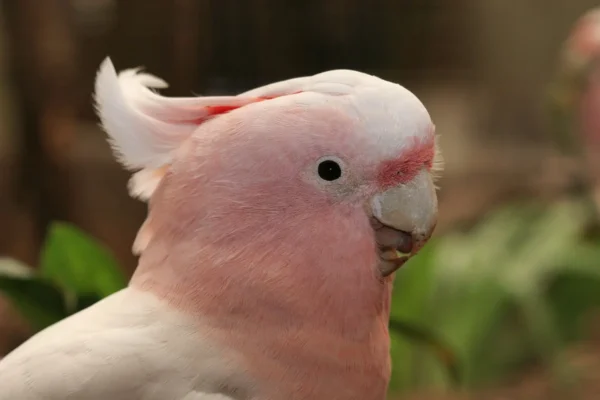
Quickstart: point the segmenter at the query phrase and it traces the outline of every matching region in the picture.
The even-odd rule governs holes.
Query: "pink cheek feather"
[[[376,275],[376,247],[367,216],[360,206],[335,203],[328,197],[310,190],[310,183],[252,183],[251,197],[242,197],[241,192],[249,192],[247,187],[230,187],[199,192],[196,196],[177,196],[166,187],[159,188],[159,194],[173,200],[154,204],[149,221],[155,228],[153,243],[142,255],[135,282],[148,279],[149,285],[184,308],[201,309],[203,314],[226,315],[231,307],[247,309],[248,316],[289,308],[287,318],[306,319],[332,325],[331,315],[350,315],[348,319],[342,318],[337,329],[352,329],[343,325],[361,324],[361,319],[373,317],[382,311],[382,288]],[[269,304],[281,303],[275,308],[257,304],[251,307],[246,306],[262,299]],[[233,203],[222,199],[237,199]]]
[[[265,221],[263,215],[253,215],[242,209],[233,210],[226,220],[233,221],[243,219],[248,229],[229,230],[235,234],[219,239],[211,246],[194,245],[194,239],[172,235],[149,247],[142,257],[140,269],[160,261],[162,266],[146,276],[140,274],[133,282],[136,286],[153,292],[180,310],[191,315],[200,315],[209,322],[211,340],[242,355],[247,372],[274,389],[273,400],[278,400],[283,393],[286,399],[333,398],[341,392],[351,390],[360,398],[376,398],[384,390],[389,371],[389,340],[387,330],[391,292],[390,282],[381,282],[376,275],[376,258],[372,236],[366,216],[357,209],[326,206],[309,218],[304,213],[290,214],[284,224],[279,220]],[[214,235],[230,229],[229,223],[206,226],[212,233],[196,232],[194,236]],[[177,268],[186,265],[192,268]]]
[[[389,338],[387,328],[391,295],[391,279],[381,280],[377,270],[378,259],[372,230],[362,205],[335,201],[307,181],[298,182],[296,162],[276,172],[287,179],[261,181],[256,171],[269,171],[275,161],[272,149],[257,148],[255,158],[246,161],[247,146],[240,144],[239,152],[230,155],[228,160],[240,160],[240,167],[215,161],[206,174],[220,179],[201,178],[189,164],[182,171],[173,166],[174,172],[156,192],[156,198],[162,199],[152,205],[149,222],[154,228],[152,241],[143,253],[132,281],[133,286],[152,292],[178,310],[208,322],[211,340],[243,356],[247,370],[260,381],[269,382],[278,389],[279,399],[333,398],[342,391],[356,390],[356,398],[382,398],[389,373]],[[332,140],[340,140],[347,131],[341,123],[332,134]],[[282,147],[281,160],[292,160],[295,153]],[[190,191],[190,182],[202,180],[202,189]],[[297,140],[309,140],[311,132],[303,132]],[[242,166],[265,162],[251,171]],[[202,160],[201,155],[189,153],[194,160]],[[319,121],[331,121],[331,114],[327,114]],[[310,393],[329,394],[317,398]]]

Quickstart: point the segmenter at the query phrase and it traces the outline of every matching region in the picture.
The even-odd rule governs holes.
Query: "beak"
[[[408,183],[393,187],[373,197],[370,205],[371,221],[380,253],[380,269],[383,277],[391,275],[426,244],[434,231],[437,221],[437,198],[432,176],[427,170],[423,169]],[[402,256],[399,252],[407,255]]]

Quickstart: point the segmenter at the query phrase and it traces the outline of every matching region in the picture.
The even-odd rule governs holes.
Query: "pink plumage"
[[[390,376],[388,323],[393,272],[426,243],[435,227],[438,212],[433,173],[441,167],[433,124],[423,104],[402,86],[363,73],[341,70],[280,82],[231,97],[166,98],[150,90],[167,85],[159,79],[132,69],[118,75],[108,59],[101,65],[96,84],[97,109],[119,161],[136,172],[130,184],[132,194],[149,201],[149,212],[134,246],[141,259],[127,290],[75,317],[86,320],[101,314],[119,315],[97,328],[103,335],[114,331],[150,333],[156,350],[144,347],[137,355],[148,372],[148,380],[167,381],[161,389],[179,393],[189,387],[189,396],[169,398],[211,399],[218,393],[228,399],[277,400],[384,400]],[[128,398],[159,400],[156,391],[148,391],[143,376],[138,391],[127,391]],[[150,328],[129,325],[123,315],[157,317]],[[157,352],[169,353],[170,365],[157,366]],[[185,341],[189,354],[181,354],[180,340]],[[78,386],[77,391],[88,393],[89,386]],[[397,249],[411,253],[400,258]]]

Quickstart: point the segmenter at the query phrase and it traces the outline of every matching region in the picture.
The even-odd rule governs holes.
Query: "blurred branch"
[[[460,385],[461,381],[461,366],[458,356],[450,346],[433,332],[419,325],[402,320],[391,318],[389,322],[389,327],[390,331],[403,335],[414,341],[422,344],[429,348],[447,371],[452,384],[456,386]]]
[[[19,107],[22,128],[19,167],[21,177],[18,191],[20,200],[30,211],[34,224],[33,245],[36,252],[39,248],[51,219],[66,219],[69,201],[68,168],[68,153],[75,131],[77,84],[76,45],[69,13],[70,3],[66,0],[8,0],[2,3],[6,17],[9,38],[10,60],[17,91],[17,103]]]
[[[198,20],[202,8],[206,9],[208,5],[206,1],[191,0],[174,0],[173,5],[173,68],[174,70],[172,87],[179,92],[193,88],[195,83],[195,75],[198,68],[199,57],[198,56],[199,33]]]

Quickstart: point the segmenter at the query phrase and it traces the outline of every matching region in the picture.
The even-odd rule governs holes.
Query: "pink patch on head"
[[[232,106],[223,105],[219,106],[209,106],[206,108],[209,115],[210,116],[227,113],[235,109],[240,108],[239,106]],[[259,102],[267,100],[271,100],[275,97],[267,96],[260,96],[262,97],[257,97],[254,102]]]
[[[216,106],[207,106],[204,110],[205,114],[201,117],[191,120],[187,121],[187,123],[200,125],[205,122],[210,118],[221,114],[225,114],[229,112],[242,107],[237,105],[220,105]],[[278,96],[263,96],[257,97],[253,99],[252,103],[275,99],[275,98],[290,95],[301,93],[300,91]]]
[[[386,161],[381,164],[378,174],[378,182],[381,187],[384,188],[400,184],[406,183],[413,179],[424,166],[428,170],[432,168],[435,154],[435,146],[434,127],[432,126],[430,135],[424,140],[417,137],[413,137],[409,139],[412,143],[406,147],[402,154],[397,158]]]

